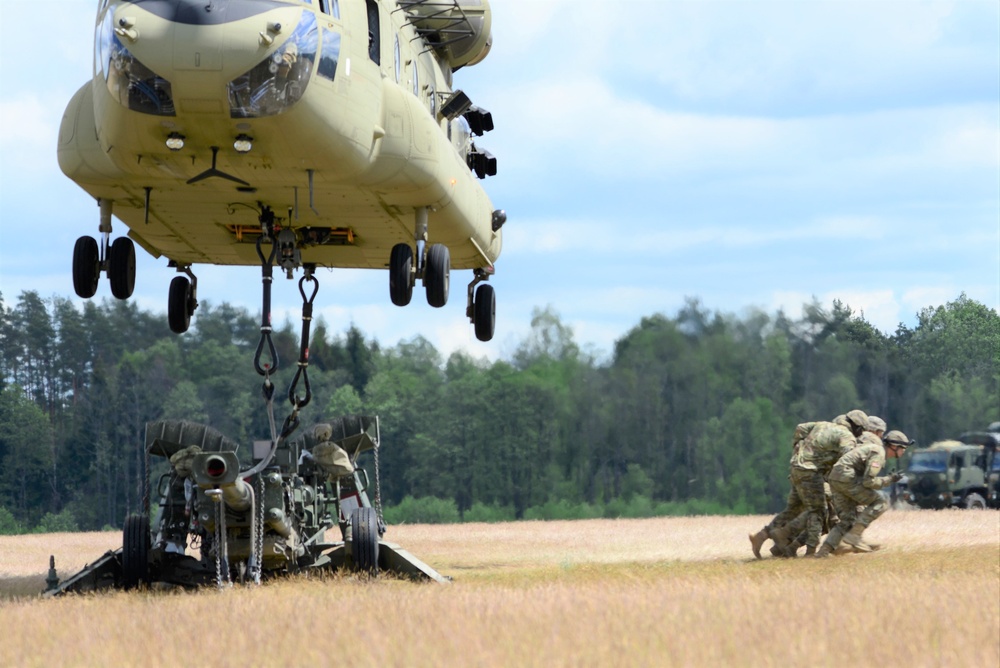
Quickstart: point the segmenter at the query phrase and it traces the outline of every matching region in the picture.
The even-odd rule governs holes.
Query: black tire
[[[186,332],[190,325],[191,315],[189,305],[191,293],[190,281],[185,276],[178,276],[172,279],[169,290],[168,303],[168,320],[170,328],[173,332],[180,334]]]
[[[430,247],[427,256],[427,263],[424,280],[427,293],[427,301],[432,307],[439,308],[447,304],[450,281],[450,252],[444,244],[435,244]]]
[[[484,283],[478,286],[475,295],[473,313],[475,334],[478,340],[486,342],[491,340],[494,336],[496,315],[495,292],[492,286]]]
[[[120,300],[128,299],[133,293],[135,283],[136,263],[134,244],[131,239],[123,236],[114,241],[109,251],[108,264],[108,271],[112,294]]]
[[[964,507],[967,509],[986,510],[987,506],[985,499],[977,493],[971,493],[966,496],[964,503]]]
[[[412,298],[413,282],[412,268],[413,262],[413,249],[407,244],[396,244],[391,252],[389,272],[390,288],[390,296],[393,303],[398,306],[405,306],[409,304]]]
[[[134,589],[140,585],[149,583],[149,556],[150,538],[148,517],[144,514],[131,514],[126,519],[123,532],[122,568],[123,572],[123,585],[126,590]]]
[[[74,247],[73,260],[73,277],[74,289],[77,295],[82,298],[92,298],[96,292],[100,273],[100,261],[98,243],[93,237],[79,237]]]
[[[352,540],[351,547],[353,560],[356,570],[374,575],[378,572],[379,539],[377,518],[374,507],[361,507],[353,510],[351,514]]]

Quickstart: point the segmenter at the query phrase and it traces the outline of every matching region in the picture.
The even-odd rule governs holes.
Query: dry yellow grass
[[[0,602],[0,666],[103,665],[168,666],[196,663],[223,665],[327,665],[343,661],[355,666],[630,666],[777,665],[1000,666],[1000,512],[922,511],[887,513],[865,536],[887,546],[879,553],[818,560],[752,560],[746,535],[767,520],[763,517],[737,517],[393,527],[387,536],[455,580],[451,585],[417,584],[387,579],[367,581],[348,576],[277,581],[261,587],[191,593],[110,594],[45,600],[25,598]],[[0,538],[0,587],[8,591],[16,578],[42,581],[50,550],[65,576],[121,541],[115,533]]]

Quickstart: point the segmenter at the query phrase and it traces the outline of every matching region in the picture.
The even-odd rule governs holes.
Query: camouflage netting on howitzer
[[[205,452],[239,451],[239,444],[215,429],[203,424],[180,420],[161,420],[147,423],[145,442],[148,453],[169,458],[179,451],[191,446],[197,445]]]
[[[328,439],[343,449],[354,460],[359,453],[376,448],[378,437],[378,416],[366,416],[354,415],[331,419],[325,423],[331,427],[331,435]],[[291,446],[300,450],[311,450],[321,442],[317,437],[315,430],[309,430],[300,437],[290,442]]]

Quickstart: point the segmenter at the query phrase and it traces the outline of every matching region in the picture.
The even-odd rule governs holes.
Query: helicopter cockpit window
[[[340,18],[339,5],[339,0],[318,0],[320,10],[324,13],[338,19]],[[311,0],[304,0],[308,3],[311,4]]]
[[[153,115],[174,116],[175,112],[170,82],[155,73],[134,57],[114,33],[113,12],[109,10],[100,26],[95,54],[96,62],[95,67],[103,75],[111,95],[130,110]]]
[[[472,143],[472,136],[471,129],[468,122],[463,116],[458,118],[450,123],[448,127],[453,128],[450,137],[456,150],[463,159],[466,159]]]
[[[273,115],[283,112],[301,98],[311,75],[318,47],[318,30],[314,13],[304,12],[301,20],[289,39],[253,69],[231,81],[228,85],[231,118],[247,118]]]
[[[341,44],[341,37],[339,33],[328,30],[322,30],[322,45],[319,64],[317,70],[318,74],[332,81],[335,77],[339,56]]]

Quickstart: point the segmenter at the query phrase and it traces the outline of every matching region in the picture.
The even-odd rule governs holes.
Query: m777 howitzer
[[[241,471],[238,444],[207,425],[175,420],[156,421],[146,425],[145,450],[147,457],[145,484],[146,512],[130,515],[124,524],[122,548],[111,551],[76,574],[60,582],[51,559],[47,595],[112,588],[130,589],[155,583],[191,587],[215,583],[220,587],[232,581],[255,582],[272,575],[310,571],[347,569],[373,574],[383,571],[417,579],[447,582],[446,578],[397,545],[381,540],[386,528],[381,515],[378,467],[379,437],[378,417],[348,416],[319,425],[299,439],[255,444],[252,466]],[[369,497],[371,482],[366,471],[357,466],[358,456],[372,450],[375,468],[374,506]],[[150,489],[150,457],[164,457],[171,463],[168,471],[160,475],[154,491]],[[159,510],[151,524],[148,511],[150,490],[159,498]],[[338,528],[340,540],[327,541],[327,531]]]

